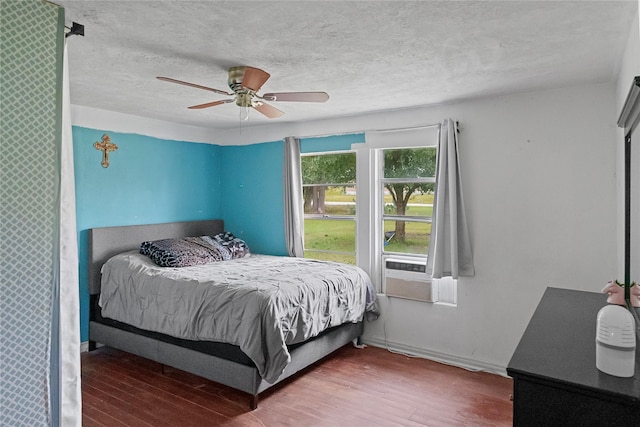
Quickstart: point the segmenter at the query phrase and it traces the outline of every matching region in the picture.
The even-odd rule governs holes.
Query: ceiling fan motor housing
[[[234,93],[238,93],[243,91],[242,83],[246,67],[242,66],[238,66],[228,69],[228,84],[231,89]],[[243,90],[246,91],[246,89]]]

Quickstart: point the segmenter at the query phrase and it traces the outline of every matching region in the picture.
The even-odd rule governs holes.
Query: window
[[[456,306],[457,282],[451,278],[434,280],[425,275],[425,264],[430,242],[437,161],[437,148],[433,146],[427,147],[419,147],[378,149],[380,169],[378,186],[380,205],[380,226],[383,232],[382,258],[383,266],[383,282],[382,291],[389,296]]]
[[[333,153],[309,154],[301,155],[301,165],[303,185],[304,211],[304,257],[309,258],[336,261],[352,264],[356,264],[356,152]]]
[[[420,148],[397,148],[380,150],[382,169],[380,184],[381,199],[382,203],[381,210],[382,228],[384,237],[383,254],[397,253],[406,254],[411,254],[425,257],[428,251],[431,231],[431,225],[433,206],[437,151],[436,147],[422,147]]]
[[[436,172],[439,125],[395,130],[367,131],[363,142],[362,135],[351,135],[349,142],[350,150],[338,151],[345,145],[334,145],[333,141],[337,136],[328,137],[321,145],[313,141],[315,149],[330,146],[332,151],[322,152],[318,150],[301,155],[304,204],[304,256],[308,258],[337,261],[358,265],[369,274],[378,291],[393,297],[456,305],[456,281],[449,279],[433,279],[426,274],[426,260],[430,242]]]

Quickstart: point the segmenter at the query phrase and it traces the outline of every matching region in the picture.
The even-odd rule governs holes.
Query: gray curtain
[[[304,257],[304,216],[302,200],[302,181],[300,155],[300,142],[298,138],[294,137],[286,137],[284,140],[285,144],[283,180],[284,182],[284,208],[285,236],[287,249],[289,256],[298,257]]]
[[[452,277],[456,279],[460,276],[471,276],[475,275],[472,253],[464,207],[462,190],[460,166],[458,154],[458,135],[456,122],[449,118],[442,122],[439,135],[436,186],[433,210],[431,236],[427,262],[427,273],[431,274],[433,278]]]

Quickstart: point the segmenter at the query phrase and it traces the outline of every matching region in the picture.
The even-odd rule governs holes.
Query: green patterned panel
[[[50,384],[51,314],[57,250],[57,219],[59,120],[59,75],[61,71],[60,43],[63,39],[63,10],[54,4],[38,0],[0,0],[0,291],[0,426],[38,426],[51,424],[49,388]]]

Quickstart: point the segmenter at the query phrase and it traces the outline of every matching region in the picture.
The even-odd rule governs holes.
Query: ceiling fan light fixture
[[[233,93],[167,77],[156,77],[160,80],[209,91],[223,95],[231,96],[235,98],[204,103],[188,107],[190,109],[202,109],[233,102],[241,108],[240,115],[241,120],[248,120],[250,107],[254,109],[266,117],[271,118],[281,117],[284,113],[271,105],[262,101],[315,102],[326,102],[330,96],[324,92],[290,92],[268,93],[262,96],[258,95],[258,92],[266,81],[270,78],[270,74],[263,70],[247,66],[236,66],[228,69],[228,84]]]
[[[249,119],[249,114],[250,108],[247,106],[242,106],[240,109],[240,120],[243,121],[248,121]]]

